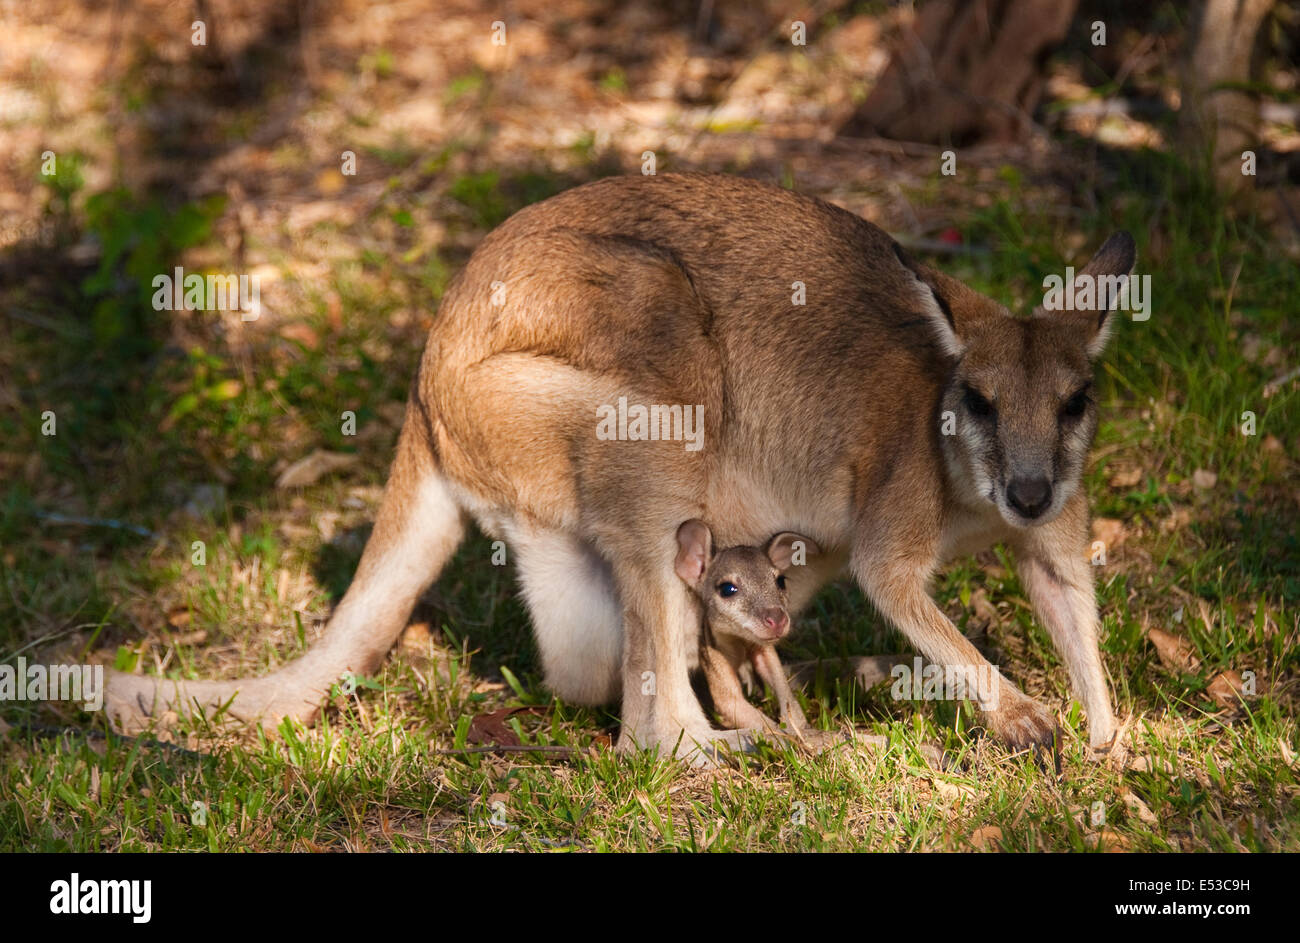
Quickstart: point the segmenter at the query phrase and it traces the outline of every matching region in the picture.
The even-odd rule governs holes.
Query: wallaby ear
[[[807,557],[819,555],[821,551],[819,547],[812,539],[793,532],[780,532],[767,543],[766,552],[769,559],[778,570],[784,572],[794,565],[803,565]]]
[[[1089,332],[1086,348],[1089,359],[1096,359],[1104,350],[1115,320],[1111,315],[1130,276],[1136,260],[1136,247],[1131,234],[1118,230],[1107,239],[1083,269],[1077,273],[1075,278],[1076,294],[1082,284],[1088,284],[1093,303],[1091,310],[1076,312],[1085,318]]]
[[[959,280],[940,272],[917,263],[895,242],[893,246],[896,256],[906,271],[908,287],[914,294],[916,308],[928,323],[932,335],[943,353],[954,360],[960,358],[965,352],[967,334],[983,319],[1000,316],[997,306]]]
[[[696,586],[706,570],[712,557],[712,536],[708,526],[698,519],[692,519],[682,523],[677,532],[677,539],[679,547],[675,563],[675,570],[678,576],[691,586]]]

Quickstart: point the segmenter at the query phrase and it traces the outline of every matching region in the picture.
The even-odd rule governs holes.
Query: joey
[[[776,535],[764,547],[738,546],[715,551],[711,532],[706,524],[694,519],[683,523],[676,533],[679,547],[674,571],[695,592],[703,611],[700,662],[716,709],[725,726],[781,733],[771,720],[746,699],[739,673],[748,664],[767,685],[777,699],[780,718],[786,733],[805,746],[820,750],[837,739],[833,734],[810,727],[796,698],[774,648],[791,630],[786,572],[791,568],[794,546],[801,541],[809,555],[820,552],[812,540],[787,531]]]

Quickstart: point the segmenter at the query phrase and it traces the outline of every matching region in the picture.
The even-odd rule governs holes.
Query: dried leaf
[[[1130,814],[1135,816],[1143,823],[1149,825],[1157,825],[1159,820],[1146,803],[1139,797],[1131,791],[1126,791],[1121,798]]]
[[[520,742],[513,729],[505,723],[510,716],[520,713],[529,713],[543,716],[546,712],[543,708],[533,707],[514,707],[477,715],[472,719],[467,735],[467,741],[474,744],[497,746],[518,746]]]
[[[1112,549],[1123,544],[1126,537],[1124,524],[1120,519],[1098,518],[1092,521],[1092,532],[1094,540],[1099,540],[1105,543],[1107,549]]]
[[[1156,628],[1149,628],[1146,635],[1156,649],[1160,661],[1171,670],[1184,673],[1194,673],[1199,667],[1200,662],[1192,645],[1186,639]]]
[[[969,839],[972,845],[982,851],[991,850],[997,850],[1002,838],[1002,831],[1000,827],[993,825],[987,825],[979,828],[972,832]]]
[[[1240,694],[1243,688],[1243,680],[1240,674],[1234,670],[1229,670],[1218,673],[1207,685],[1207,692],[1217,705],[1224,708],[1234,708],[1240,705]]]
[[[1277,742],[1281,756],[1287,766],[1295,768],[1297,755],[1290,747],[1283,737],[1278,737]]]
[[[297,342],[307,349],[314,351],[320,347],[320,338],[316,331],[306,324],[301,322],[291,322],[279,330],[282,337]]]
[[[350,466],[358,460],[357,456],[352,454],[336,453],[318,449],[299,461],[292,464],[277,478],[276,487],[281,488],[301,487],[313,484],[326,475],[336,470]]]
[[[988,593],[984,591],[984,587],[979,587],[971,596],[971,606],[975,611],[975,618],[984,623],[984,627],[995,626],[1001,623],[1001,617],[997,613],[997,607],[988,601]]]
[[[1110,479],[1109,483],[1111,487],[1118,489],[1124,489],[1133,487],[1139,484],[1142,480],[1144,476],[1144,471],[1140,468],[1124,471],[1117,471]]]
[[[931,781],[935,790],[942,799],[949,802],[956,802],[967,797],[974,798],[977,794],[975,790],[968,786],[951,783],[941,779],[935,779]]]
[[[1128,766],[1131,770],[1139,772],[1148,772],[1157,771],[1171,775],[1175,772],[1173,766],[1167,761],[1161,759],[1142,756],[1135,756],[1130,758]]]
[[[1103,828],[1098,832],[1087,837],[1086,841],[1090,846],[1106,852],[1117,853],[1131,850],[1132,845],[1129,839],[1109,828]]]
[[[402,647],[426,650],[432,640],[430,623],[424,621],[412,623],[407,626],[402,635],[401,642]]]

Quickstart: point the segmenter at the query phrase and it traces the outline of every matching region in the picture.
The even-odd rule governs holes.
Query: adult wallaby
[[[1019,318],[950,277],[915,263],[878,227],[824,202],[753,181],[710,174],[601,179],[522,210],[486,237],[443,299],[418,370],[385,495],[355,578],[317,646],[297,661],[259,680],[180,682],[115,674],[107,687],[110,711],[129,727],[162,709],[210,710],[229,701],[232,714],[272,725],[285,715],[309,720],[341,674],[374,672],[398,636],[416,600],[460,544],[467,515],[510,545],[549,685],[558,696],[580,704],[622,700],[620,747],[688,751],[716,740],[741,747],[741,733],[712,729],[688,681],[698,653],[699,621],[688,589],[674,571],[678,524],[693,517],[713,522],[719,546],[755,544],[782,530],[809,535],[825,552],[788,576],[792,612],[846,566],[878,610],[935,663],[970,673],[994,670],[932,600],[926,587],[942,561],[1004,541],[1016,551],[1020,579],[1067,666],[1097,748],[1110,742],[1116,729],[1098,649],[1098,617],[1086,548],[1088,520],[1080,476],[1097,422],[1091,375],[1111,324],[1106,311],[1060,311]],[[997,696],[979,704],[987,726],[1014,748],[1051,742],[1055,716],[995,672]],[[1135,259],[1132,238],[1122,233],[1110,237],[1079,277],[1127,275]],[[645,436],[644,407],[680,407],[701,421],[693,442],[667,432],[671,409],[656,410],[663,435]],[[616,403],[621,414],[617,436],[606,421]]]

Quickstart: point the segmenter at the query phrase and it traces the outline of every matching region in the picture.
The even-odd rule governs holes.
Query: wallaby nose
[[[1013,478],[1007,486],[1007,500],[1018,513],[1027,518],[1035,518],[1041,515],[1052,502],[1052,486],[1046,477],[1035,478]]]
[[[790,623],[786,611],[780,608],[768,608],[761,613],[761,617],[764,624],[773,638],[781,638],[785,633]]]

